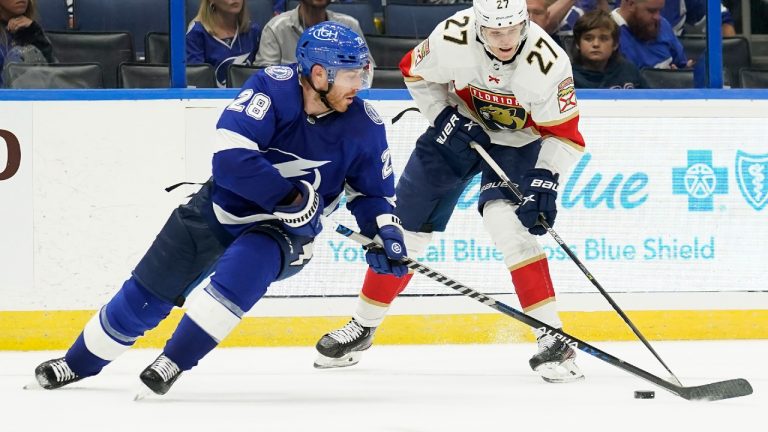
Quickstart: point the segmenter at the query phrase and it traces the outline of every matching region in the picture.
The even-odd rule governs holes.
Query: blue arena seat
[[[384,34],[392,36],[427,37],[432,31],[438,23],[459,11],[472,7],[468,4],[424,4],[402,3],[387,3],[384,7]]]
[[[141,0],[119,1],[91,0],[75,0],[74,5],[75,29],[85,31],[106,32],[129,32],[133,38],[135,51],[139,56],[143,56],[144,50],[143,42],[146,34],[151,31],[160,32],[169,32],[169,2],[165,0]]]
[[[69,29],[69,13],[68,15],[66,0],[37,0],[37,11],[39,16],[38,21],[45,31],[61,31]]]

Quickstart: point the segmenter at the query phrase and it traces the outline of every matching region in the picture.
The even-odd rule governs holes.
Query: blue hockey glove
[[[437,130],[436,143],[447,146],[455,153],[464,157],[470,157],[474,156],[474,152],[470,147],[470,143],[473,141],[483,146],[489,146],[491,142],[490,138],[480,124],[464,116],[458,112],[457,108],[449,106],[442,110],[435,120],[434,125]]]
[[[295,186],[299,193],[294,196],[300,196],[299,202],[283,205],[278,205],[273,213],[285,226],[287,231],[293,234],[308,237],[316,237],[322,230],[322,226],[320,218],[322,214],[324,206],[322,196],[313,189],[312,185],[302,179]]]
[[[378,242],[382,244],[383,248],[369,248],[366,253],[366,260],[369,265],[376,273],[393,275],[397,277],[402,277],[408,273],[408,268],[399,261],[408,254],[407,253],[403,237],[403,232],[398,218],[391,214],[385,214],[377,217],[378,233],[374,239]]]
[[[516,212],[521,222],[528,230],[531,234],[538,235],[542,235],[547,232],[545,228],[537,222],[540,214],[551,228],[554,224],[557,213],[556,203],[559,174],[554,174],[548,170],[544,169],[531,169],[526,172],[522,182],[521,189],[523,200]]]

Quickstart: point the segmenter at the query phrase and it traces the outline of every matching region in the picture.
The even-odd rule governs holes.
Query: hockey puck
[[[639,390],[634,392],[634,398],[639,399],[651,399],[655,398],[655,391],[639,391]]]

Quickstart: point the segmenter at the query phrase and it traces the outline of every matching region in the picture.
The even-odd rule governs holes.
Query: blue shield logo
[[[735,167],[735,174],[738,185],[742,194],[748,203],[754,208],[759,211],[763,209],[768,203],[768,177],[768,154],[756,155],[738,151],[736,156]]]

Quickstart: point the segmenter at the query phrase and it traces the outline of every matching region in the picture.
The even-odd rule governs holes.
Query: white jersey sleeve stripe
[[[249,139],[244,136],[230,130],[221,128],[216,130],[215,145],[215,152],[237,148],[243,148],[257,151],[261,151],[259,144]]]

